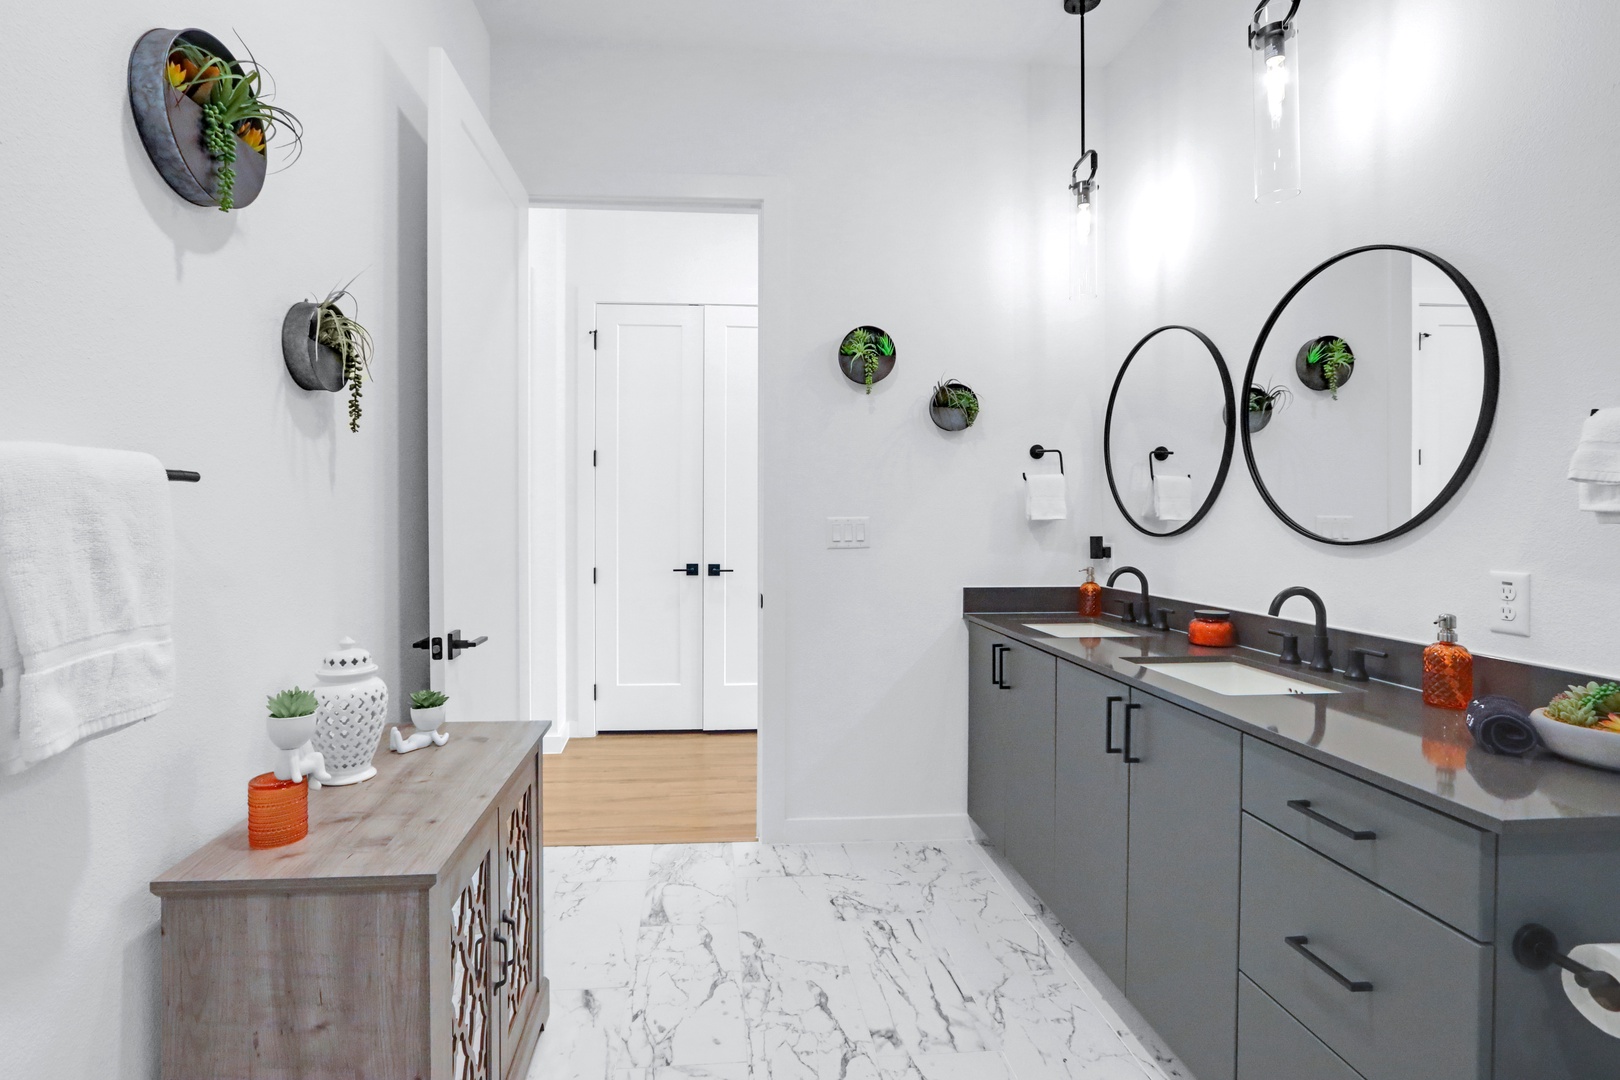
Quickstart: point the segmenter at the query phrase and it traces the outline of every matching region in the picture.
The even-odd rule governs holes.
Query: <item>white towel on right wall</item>
[[[1583,425],[1581,437],[1569,466],[1568,479],[1578,484],[1578,505],[1582,511],[1593,513],[1601,524],[1620,524],[1620,408],[1601,409],[1589,416]]]
[[[1157,475],[1153,482],[1153,516],[1162,522],[1185,522],[1193,517],[1193,504],[1192,481],[1190,476],[1175,474]]]

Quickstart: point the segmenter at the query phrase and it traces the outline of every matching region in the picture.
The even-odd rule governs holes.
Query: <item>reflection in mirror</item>
[[[1467,475],[1490,427],[1496,399],[1496,346],[1488,316],[1469,284],[1441,261],[1403,249],[1378,247],[1353,251],[1318,269],[1276,313],[1257,346],[1246,377],[1247,423],[1245,446],[1252,473],[1271,507],[1293,528],[1317,539],[1344,544],[1369,543],[1401,534],[1432,515]],[[1283,396],[1265,406],[1266,395],[1278,389]]]
[[[1209,510],[1223,485],[1233,451],[1235,427],[1231,422],[1232,380],[1219,351],[1207,337],[1189,327],[1167,326],[1151,332],[1131,351],[1116,377],[1105,422],[1104,447],[1109,483],[1118,507],[1135,528],[1150,535],[1175,536],[1193,527]]]

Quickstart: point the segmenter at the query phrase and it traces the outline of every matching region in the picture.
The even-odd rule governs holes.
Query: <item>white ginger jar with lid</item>
[[[359,647],[352,638],[344,637],[335,649],[324,656],[317,674],[319,683],[314,689],[318,702],[313,746],[322,756],[332,779],[322,781],[326,786],[345,786],[372,778],[377,771],[372,763],[387,718],[388,690],[368,650]]]

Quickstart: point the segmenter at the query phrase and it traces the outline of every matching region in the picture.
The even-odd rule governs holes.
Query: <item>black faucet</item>
[[[1299,596],[1306,598],[1313,604],[1315,611],[1314,655],[1310,666],[1313,671],[1332,672],[1325,605],[1320,596],[1308,588],[1296,586],[1282,591],[1272,601],[1269,611],[1270,616],[1276,616],[1285,602],[1292,597]]]
[[[1144,574],[1137,568],[1130,566],[1117,568],[1109,577],[1106,584],[1111,588],[1120,576],[1126,574],[1133,574],[1141,584],[1141,600],[1138,614],[1134,620],[1140,626],[1151,626],[1151,606],[1148,583]]]

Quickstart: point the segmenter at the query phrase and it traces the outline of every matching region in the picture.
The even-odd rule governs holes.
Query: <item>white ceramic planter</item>
[[[431,733],[437,731],[446,718],[447,705],[442,705],[431,708],[421,709],[411,707],[409,711],[412,724],[417,731]]]
[[[316,727],[316,717],[313,713],[305,716],[285,718],[269,717],[266,722],[269,738],[278,749],[288,751],[296,750],[312,740]]]
[[[313,738],[314,748],[321,753],[332,778],[327,783],[332,786],[342,786],[368,780],[377,773],[372,761],[387,719],[388,690],[369,654],[350,638],[344,638],[335,649],[323,658],[314,691],[320,703],[316,715],[316,728]]]
[[[1620,770],[1620,733],[1584,728],[1555,720],[1547,716],[1544,709],[1535,709],[1530,715],[1536,730],[1547,747],[1560,756],[1573,761],[1611,770]]]

